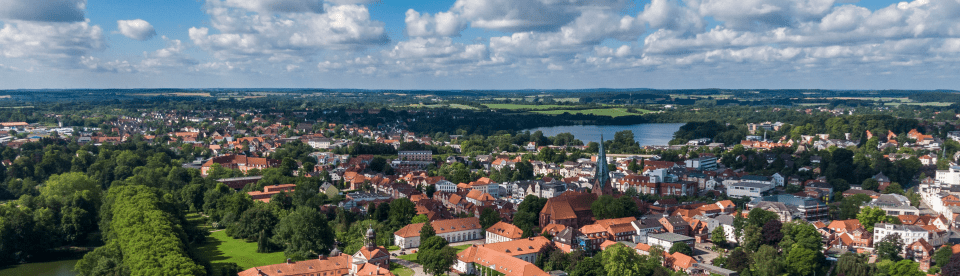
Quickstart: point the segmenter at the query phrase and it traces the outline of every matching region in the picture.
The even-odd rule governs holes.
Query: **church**
[[[352,255],[343,254],[335,247],[328,256],[321,256],[315,259],[293,262],[289,259],[284,263],[251,268],[238,273],[238,276],[349,276],[357,275],[376,276],[394,276],[389,270],[390,256],[386,248],[375,245],[376,235],[374,229],[368,229],[365,238],[365,246]]]

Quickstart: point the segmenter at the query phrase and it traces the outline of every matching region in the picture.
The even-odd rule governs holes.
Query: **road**
[[[706,242],[702,243],[697,243],[694,249],[694,257],[698,262],[708,264],[712,264],[712,260],[719,257],[719,253],[715,252],[710,249],[714,245],[711,243]],[[702,260],[698,259],[702,257]]]
[[[409,268],[414,271],[414,276],[429,276],[423,270],[422,266],[416,263],[394,257],[393,254],[397,254],[399,256],[401,252],[406,252],[404,253],[411,254],[415,249],[408,249],[404,250],[400,250],[390,251],[391,257],[391,261],[399,264]],[[460,242],[450,244],[450,246],[470,245],[477,244],[484,244],[485,240],[483,239],[470,241]]]

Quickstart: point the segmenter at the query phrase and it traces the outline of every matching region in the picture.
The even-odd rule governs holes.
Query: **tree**
[[[775,245],[779,244],[782,239],[784,235],[781,230],[783,224],[778,220],[774,219],[769,221],[763,226],[762,231],[762,243],[769,245]]]
[[[423,224],[421,229],[420,232],[420,239],[421,243],[429,238],[436,236],[436,232],[429,221]]]
[[[960,275],[960,254],[953,254],[949,261],[941,267],[941,275]]]
[[[818,268],[822,257],[820,252],[805,248],[800,247],[790,250],[787,256],[788,269],[791,271],[793,275],[812,275]]]
[[[943,246],[936,251],[933,257],[933,259],[936,265],[940,266],[944,266],[949,262],[950,258],[954,255],[950,246]]]
[[[754,208],[749,211],[748,216],[747,215],[749,224],[759,227],[763,227],[768,221],[773,220],[778,220],[779,216],[776,213],[759,208]]]
[[[264,204],[258,204],[258,205],[243,212],[239,220],[235,225],[236,230],[231,233],[235,238],[245,239],[249,241],[258,240],[262,240],[266,237],[271,237],[273,234],[273,229],[279,221],[270,208]],[[258,252],[269,252],[269,243],[258,244]]]
[[[744,230],[744,236],[742,246],[746,249],[750,251],[755,252],[759,249],[759,246],[763,244],[763,235],[762,230],[760,227],[750,224]]]
[[[892,223],[899,224],[899,219],[895,217],[887,215],[885,211],[878,207],[866,207],[861,210],[857,217],[860,223],[868,232],[872,232],[874,227],[876,223]]]
[[[693,252],[689,245],[683,242],[677,242],[679,243],[674,243],[671,247],[669,251],[670,254],[677,252],[679,252],[688,256],[693,256]]]
[[[850,252],[846,252],[837,261],[836,269],[837,275],[854,276],[869,276],[874,274],[874,268],[868,264],[868,261],[865,255],[861,255]]]
[[[878,255],[878,259],[885,260],[889,260],[896,261],[900,260],[900,254],[904,245],[900,235],[895,233],[886,236],[879,242],[875,244],[876,254]]]
[[[727,259],[725,264],[725,268],[736,271],[741,272],[750,267],[751,259],[749,254],[745,252],[742,248],[737,248],[732,252]]]
[[[421,239],[420,252],[419,250],[417,260],[423,267],[425,272],[435,275],[445,275],[450,269],[456,261],[456,249],[448,246],[448,242],[441,237],[435,235],[425,239]]]
[[[861,188],[865,190],[870,190],[877,191],[879,188],[879,182],[876,180],[872,178],[867,178],[869,179],[864,180],[861,185]]]
[[[425,223],[429,221],[428,217],[424,214],[420,214],[420,215],[415,216],[412,218],[410,223],[413,224],[421,223]]]
[[[865,203],[870,201],[872,199],[868,196],[863,194],[857,194],[852,196],[846,197],[841,201],[840,207],[839,220],[853,219],[857,217],[857,215],[861,210],[861,206]]]
[[[273,242],[277,244],[285,247],[285,256],[297,260],[303,260],[320,254],[324,254],[332,248],[334,233],[330,227],[324,215],[320,213],[317,209],[305,207],[299,207],[285,217],[277,224],[276,233],[273,238]]]
[[[904,192],[900,184],[896,182],[893,182],[884,189],[883,193],[888,194],[904,194]]]
[[[600,263],[599,257],[594,257],[592,258],[586,258],[580,261],[575,264],[573,269],[570,274],[572,276],[606,276],[607,274],[606,270],[601,262]]]
[[[499,213],[492,208],[484,208],[481,212],[479,220],[481,224],[482,229],[486,229],[501,221]]]
[[[649,275],[651,271],[642,266],[641,258],[635,251],[620,244],[616,244],[604,250],[602,255],[604,266],[608,276],[639,275]],[[681,245],[686,243],[677,243]]]
[[[911,260],[901,260],[887,267],[886,271],[888,275],[893,276],[923,276],[927,274],[919,270],[919,264]],[[942,274],[945,275],[953,275],[951,274]]]
[[[391,228],[398,229],[408,224],[416,214],[416,207],[409,199],[405,198],[401,198],[392,201],[389,206],[389,217]]]
[[[727,242],[726,237],[726,233],[722,226],[717,226],[711,234],[711,241],[716,244],[724,247]]]
[[[782,274],[783,268],[782,262],[779,258],[777,249],[769,245],[762,245],[754,256],[753,264],[751,265],[751,269],[755,274],[753,275],[766,276],[778,276]]]

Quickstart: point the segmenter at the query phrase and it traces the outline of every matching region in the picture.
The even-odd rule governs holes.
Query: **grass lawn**
[[[390,272],[397,276],[412,276],[414,272],[412,269],[408,268],[396,263],[390,263]]]
[[[455,246],[452,248],[455,248],[457,251],[459,253],[463,251],[472,246],[473,245],[467,244],[463,245]]]
[[[571,114],[575,114],[579,113],[591,115],[616,117],[633,115],[637,115],[650,112],[649,110],[638,109],[636,110],[642,113],[631,113],[626,111],[626,108],[609,108],[605,109],[597,109],[575,110],[553,110],[533,111],[541,114],[554,115],[558,115],[567,112]]]
[[[196,213],[189,213],[185,216],[189,224],[190,223],[198,225],[198,228],[202,230],[208,231],[212,229],[211,225],[206,223],[206,221],[200,214]]]
[[[388,246],[387,249],[389,251],[396,251],[401,249],[399,247],[395,245],[390,245],[392,246]]]
[[[416,263],[418,262],[417,257],[418,254],[416,253],[411,253],[413,254],[399,255],[398,254],[397,258],[405,260]]]
[[[213,232],[207,238],[207,242],[202,246],[195,248],[199,257],[204,258],[213,265],[231,263],[236,263],[245,270],[252,267],[283,263],[286,259],[283,252],[263,253],[257,253],[257,244],[254,242],[248,242],[241,240],[228,237],[224,231]]]
[[[507,109],[511,110],[524,109],[528,109],[541,110],[559,108],[566,108],[566,106],[558,105],[535,105],[513,104],[485,104],[488,108],[495,109]]]

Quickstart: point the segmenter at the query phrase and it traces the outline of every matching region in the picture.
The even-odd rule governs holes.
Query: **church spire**
[[[595,174],[595,178],[596,182],[594,185],[594,191],[599,194],[610,194],[606,190],[611,190],[608,183],[610,178],[608,165],[605,152],[603,135],[601,134],[601,140],[599,144],[599,150],[597,158],[597,166]]]

